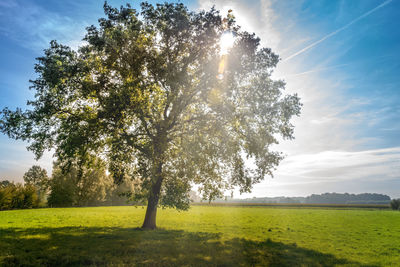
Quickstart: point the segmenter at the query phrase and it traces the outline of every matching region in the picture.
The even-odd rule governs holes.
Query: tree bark
[[[149,194],[148,201],[145,218],[143,223],[142,228],[147,229],[155,229],[156,227],[156,219],[157,209],[160,191],[161,190],[161,186],[162,178],[159,178],[156,183],[152,186],[151,193]]]
[[[147,229],[155,229],[156,227],[156,220],[157,208],[163,179],[162,172],[162,164],[163,166],[162,160],[158,159],[158,162],[155,164],[156,166],[154,173],[153,183],[152,184],[151,189],[149,193],[148,201],[145,218],[143,223],[142,228]]]
[[[142,227],[144,229],[155,229],[156,227],[156,218],[157,208],[157,204],[151,203],[149,202],[147,206],[147,208],[145,218]]]

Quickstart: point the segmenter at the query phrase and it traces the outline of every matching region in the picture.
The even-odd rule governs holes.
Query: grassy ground
[[[167,266],[185,265],[192,266],[210,265],[215,266],[379,266],[400,266],[400,212],[385,210],[310,208],[290,208],[194,206],[187,212],[178,212],[174,210],[158,210],[158,226],[162,228],[155,231],[143,231],[137,227],[141,225],[144,215],[144,209],[131,207],[108,207],[86,208],[50,209],[7,211],[0,212],[0,265],[33,265],[62,266],[91,265],[132,266],[130,265]]]

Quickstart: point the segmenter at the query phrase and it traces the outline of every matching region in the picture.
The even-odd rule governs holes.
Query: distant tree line
[[[371,193],[355,194],[343,193],[345,194],[337,193],[326,193],[322,194],[313,194],[309,196],[305,197],[266,197],[256,198],[256,197],[244,199],[234,199],[231,197],[227,197],[218,199],[214,202],[224,202],[247,203],[257,203],[280,204],[389,204],[391,200],[389,196],[381,194]]]
[[[54,163],[52,176],[48,177],[46,170],[38,166],[32,166],[23,176],[24,184],[11,182],[6,180],[0,181],[0,210],[33,208],[44,207],[62,207],[95,206],[125,205],[130,201],[131,203],[135,201],[132,197],[134,194],[135,190],[139,190],[137,185],[134,180],[123,178],[121,183],[115,185],[113,178],[107,174],[105,163],[97,158],[93,158],[91,164],[86,166],[81,166],[77,163],[71,165],[68,169],[64,169],[59,163]],[[222,197],[214,201],[215,202],[289,204],[390,204],[393,210],[400,210],[400,199],[392,199],[386,195],[373,193],[353,194],[346,193],[342,194],[338,193],[326,193],[322,194],[315,194],[305,197],[270,197],[239,199],[235,199],[231,196]],[[202,201],[201,197],[197,195],[195,191],[190,191],[190,197],[191,201],[198,202]]]
[[[23,186],[23,185],[19,183],[15,184],[6,180],[0,182],[0,210],[17,209],[35,208],[40,206],[40,201],[36,192],[36,189],[31,185],[27,185]]]
[[[391,200],[389,196],[381,194],[372,193],[354,194],[350,194],[346,193],[342,194],[336,193],[325,193],[320,195],[313,194],[305,198],[305,203],[314,204],[389,204]]]
[[[46,170],[38,166],[32,166],[24,175],[24,184],[11,182],[7,180],[0,181],[0,210],[37,208],[40,207],[63,207],[86,206],[125,205],[129,202],[129,197],[136,188],[134,181],[127,179],[123,179],[119,184],[115,184],[111,176],[107,175],[105,165],[101,160],[95,159],[91,167],[72,165],[67,170],[63,170],[58,163],[54,164],[52,176],[48,177]]]

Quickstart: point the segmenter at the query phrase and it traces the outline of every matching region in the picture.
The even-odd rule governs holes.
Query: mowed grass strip
[[[130,266],[134,265],[163,266],[185,265],[190,266],[328,266],[400,266],[400,212],[385,210],[310,208],[229,207],[221,206],[193,206],[187,213],[168,209],[158,211],[158,225],[160,229],[153,231],[144,231],[140,229],[145,210],[141,207],[111,207],[48,209],[5,211],[0,212],[0,265],[65,266],[87,265],[96,266]]]

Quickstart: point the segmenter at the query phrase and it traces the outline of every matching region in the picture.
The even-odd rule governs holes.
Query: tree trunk
[[[148,202],[145,218],[143,223],[142,228],[147,229],[155,229],[156,227],[156,221],[157,207],[158,203],[163,179],[162,172],[162,161],[160,161],[155,165],[157,166],[155,170],[153,183],[151,189],[149,193]]]
[[[156,227],[156,219],[158,200],[158,196],[156,200],[156,198],[152,196],[149,196],[148,203],[147,207],[146,212],[145,218],[143,223],[142,228],[147,229],[155,229]]]

